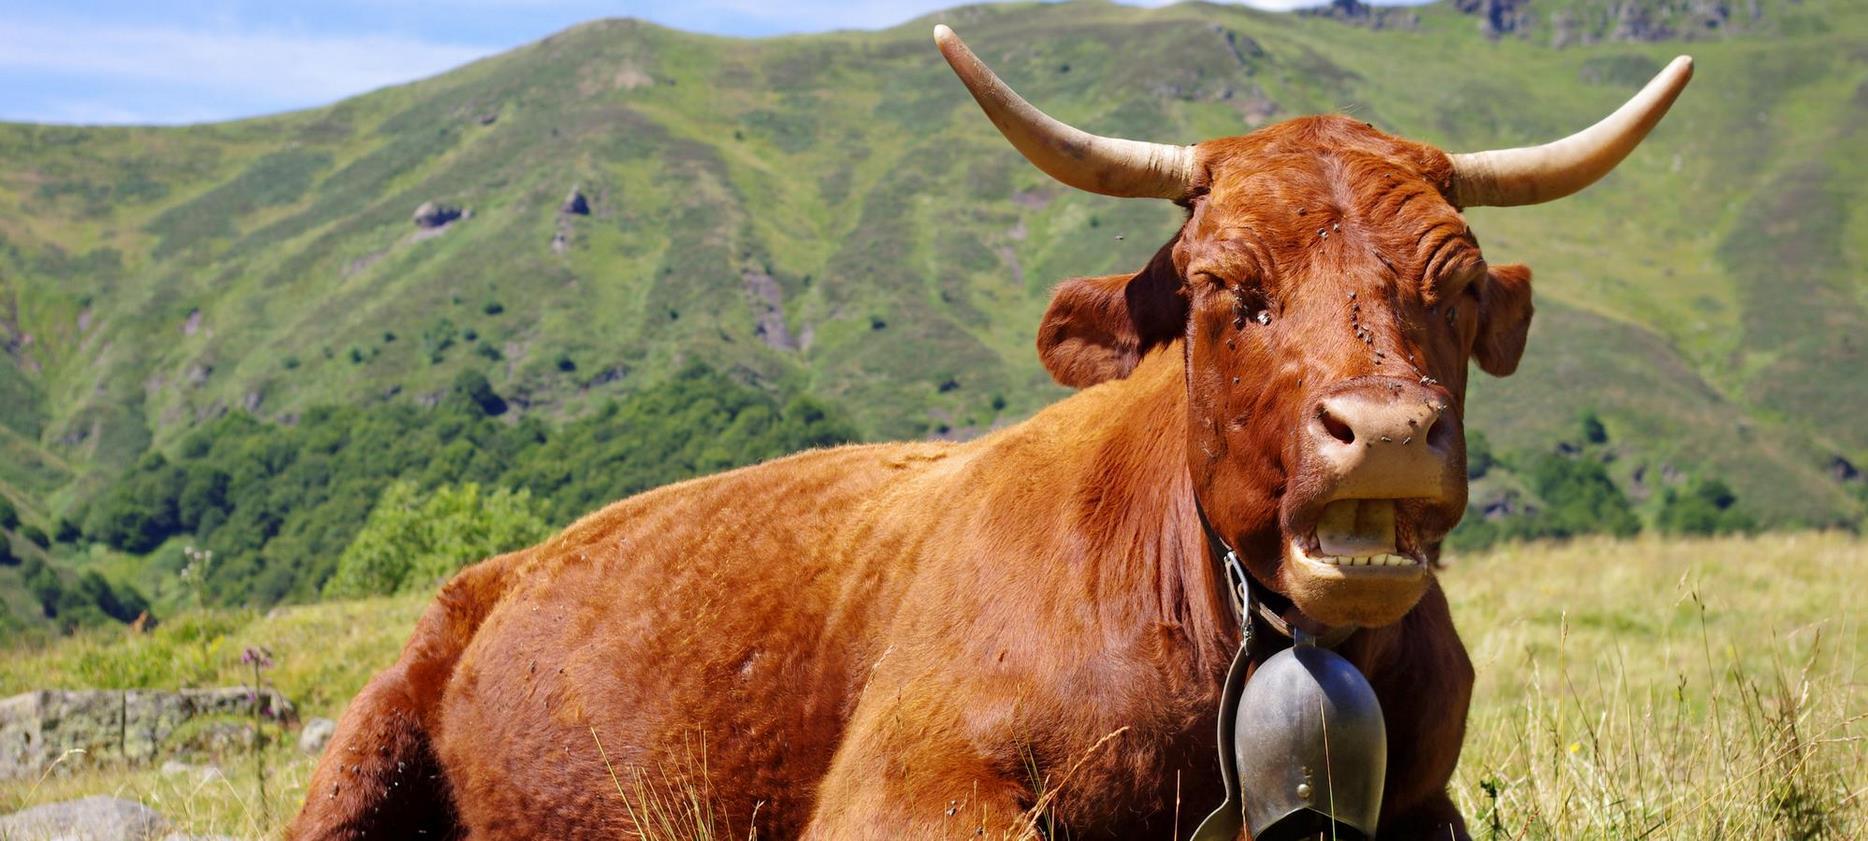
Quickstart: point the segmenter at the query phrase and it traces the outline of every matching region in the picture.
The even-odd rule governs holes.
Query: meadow
[[[1511,544],[1453,559],[1442,576],[1479,675],[1464,753],[1453,789],[1477,839],[1844,839],[1868,836],[1868,693],[1862,684],[1868,651],[1868,601],[1857,581],[1868,564],[1868,539],[1836,532],[1710,539],[1590,538],[1564,543]],[[256,611],[206,610],[180,616],[141,636],[101,629],[8,655],[0,666],[0,695],[46,687],[166,687],[235,685],[252,680],[239,655],[250,645],[269,648],[277,665],[266,679],[297,702],[302,716],[335,716],[371,672],[393,661],[426,596],[404,595]],[[93,768],[0,784],[0,812],[101,792],[140,799],[168,815],[180,831],[274,838],[302,799],[314,760],[297,752],[290,733],[271,749],[223,766],[220,777],[143,768]],[[686,841],[711,836],[679,829],[708,808],[703,798],[653,800],[636,780],[602,781],[641,813],[651,838]]]

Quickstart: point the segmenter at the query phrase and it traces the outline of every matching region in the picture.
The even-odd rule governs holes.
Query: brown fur
[[[856,446],[810,453],[648,492],[591,514],[541,546],[470,567],[445,588],[394,667],[376,677],[346,712],[289,838],[408,837],[411,825],[480,839],[636,837],[617,779],[706,791],[722,824],[769,839],[1001,837],[1041,800],[1072,838],[1157,838],[1188,831],[1219,799],[1213,732],[1222,675],[1238,639],[1195,502],[1246,556],[1253,575],[1310,616],[1393,614],[1399,621],[1358,631],[1343,647],[1381,695],[1391,737],[1382,838],[1467,837],[1445,788],[1458,756],[1473,673],[1436,583],[1405,593],[1349,594],[1347,607],[1305,590],[1281,560],[1282,542],[1317,494],[1298,435],[1320,390],[1362,377],[1402,378],[1461,413],[1468,358],[1499,374],[1515,368],[1530,315],[1528,270],[1487,269],[1447,190],[1447,157],[1343,118],[1308,118],[1198,147],[1206,178],[1182,231],[1140,274],[1066,281],[1039,330],[1041,358],[1060,381],[1086,389],[1022,423],[969,443]],[[1463,463],[1455,493],[1402,504],[1407,536],[1433,548],[1464,510]]]

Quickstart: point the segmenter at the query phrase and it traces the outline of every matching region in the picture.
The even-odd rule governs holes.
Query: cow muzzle
[[[1284,518],[1288,545],[1280,576],[1285,590],[1304,613],[1323,623],[1374,626],[1396,621],[1411,608],[1428,586],[1428,547],[1438,542],[1463,509],[1465,497],[1463,435],[1450,395],[1442,389],[1391,377],[1364,377],[1337,384],[1315,397],[1305,414]]]

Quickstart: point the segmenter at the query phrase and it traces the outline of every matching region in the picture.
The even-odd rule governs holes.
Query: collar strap
[[[1263,623],[1264,627],[1294,644],[1302,639],[1324,648],[1335,648],[1357,630],[1355,626],[1330,626],[1317,636],[1294,626],[1261,598],[1255,598],[1250,575],[1238,553],[1213,527],[1195,495],[1196,510],[1213,554],[1220,556],[1227,581],[1228,603],[1241,629],[1243,646],[1253,638],[1253,619]]]

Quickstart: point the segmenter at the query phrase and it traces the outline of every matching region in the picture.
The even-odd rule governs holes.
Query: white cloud
[[[0,21],[0,73],[184,88],[204,97],[274,102],[286,107],[324,102],[437,73],[496,51],[496,48],[446,44],[379,35],[342,36],[9,22]],[[120,104],[111,109],[126,117],[137,109]],[[213,112],[212,102],[205,102],[201,113]]]

